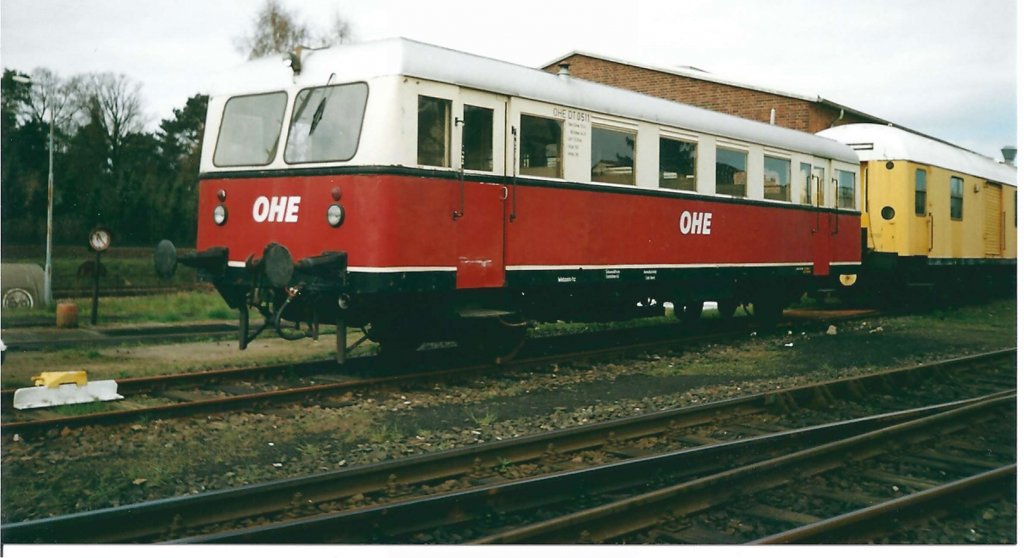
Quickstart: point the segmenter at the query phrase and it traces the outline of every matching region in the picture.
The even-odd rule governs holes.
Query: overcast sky
[[[315,28],[318,23],[331,21],[336,11],[352,25],[355,41],[400,36],[535,67],[576,49],[660,66],[694,66],[722,77],[781,90],[824,98],[944,139],[1000,160],[999,147],[1017,143],[1016,74],[1018,17],[1015,0],[684,0],[610,1],[518,0],[511,2],[436,0],[282,0],[283,4]],[[235,44],[250,28],[263,0],[0,0],[0,59],[4,68],[27,72],[43,66],[65,77],[84,72],[120,72],[143,84],[142,93],[152,127],[210,84],[216,73],[245,61]]]

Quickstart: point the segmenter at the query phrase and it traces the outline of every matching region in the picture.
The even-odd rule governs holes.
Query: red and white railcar
[[[283,335],[292,336],[287,321],[363,326],[386,346],[409,349],[428,339],[478,336],[496,324],[532,320],[630,317],[673,300],[679,316],[698,317],[703,301],[716,301],[724,311],[748,302],[769,318],[802,293],[856,270],[860,262],[858,158],[851,149],[831,140],[526,67],[402,39],[294,53],[290,66],[275,58],[251,62],[226,77],[210,99],[201,165],[197,251],[183,262],[199,267],[247,322],[248,306],[257,307]],[[158,257],[169,270],[174,262],[166,249]]]

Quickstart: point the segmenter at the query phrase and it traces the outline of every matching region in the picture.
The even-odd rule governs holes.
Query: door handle
[[[501,186],[501,196],[499,200],[504,201],[508,199],[509,190],[507,186]]]
[[[932,214],[928,212],[927,219],[928,217],[929,235],[929,245],[928,250],[930,253],[933,249],[934,243],[934,218]]]

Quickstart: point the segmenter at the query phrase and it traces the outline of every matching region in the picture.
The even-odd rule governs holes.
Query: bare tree
[[[144,132],[145,119],[142,108],[141,85],[122,74],[104,73],[80,75],[77,100],[80,125],[92,124],[98,127],[104,137],[108,151],[108,165],[116,169],[128,136]]]
[[[247,55],[249,59],[255,59],[277,53],[285,53],[297,46],[307,43],[310,38],[310,32],[306,26],[298,22],[296,16],[284,8],[278,0],[267,0],[254,20],[252,33],[240,39],[237,44],[238,49],[243,52],[248,51]]]
[[[300,21],[295,13],[284,8],[279,0],[266,0],[253,22],[253,28],[251,33],[236,40],[236,46],[240,52],[246,53],[249,59],[290,52],[296,47],[318,48],[339,44],[351,37],[351,25],[336,12],[331,27],[325,32],[315,33],[304,23]]]
[[[338,45],[343,43],[350,39],[352,35],[351,24],[346,20],[336,11],[333,17],[332,23],[328,30],[318,36],[317,42],[317,46],[322,47]]]
[[[32,85],[28,91],[28,97],[23,106],[24,114],[20,116],[25,120],[44,122],[52,121],[55,128],[69,134],[73,133],[76,123],[75,118],[78,113],[79,106],[76,102],[79,96],[81,85],[81,78],[76,77],[65,80],[47,68],[35,68],[31,74]]]

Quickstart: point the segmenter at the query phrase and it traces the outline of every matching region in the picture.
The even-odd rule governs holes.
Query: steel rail
[[[655,340],[647,340],[615,346],[604,345],[597,341],[613,339],[623,334],[621,330],[615,332],[584,333],[531,339],[531,350],[537,355],[529,356],[531,351],[524,351],[525,356],[501,363],[470,364],[448,369],[430,370],[423,372],[353,379],[345,381],[209,399],[77,415],[13,421],[0,424],[0,428],[5,432],[27,432],[58,427],[103,423],[115,423],[133,420],[140,416],[162,417],[179,416],[202,412],[212,412],[272,401],[289,401],[362,387],[412,381],[431,380],[439,378],[475,373],[482,374],[523,367],[575,360],[593,359],[669,346],[681,341],[702,342],[717,341],[737,336],[736,331],[696,335],[688,333]],[[322,363],[327,371],[339,371],[334,361],[316,361],[318,362],[187,373],[119,381],[119,386],[127,386],[126,393],[141,393],[147,388],[162,384],[208,383],[220,376],[268,375],[282,372],[290,367],[303,366],[315,367]],[[345,371],[355,373],[364,372],[379,364],[379,357],[351,358]],[[9,410],[13,396],[13,389],[0,394],[3,407]],[[631,329],[630,335],[644,335],[644,330],[663,330],[663,327]],[[589,344],[596,346],[583,350],[575,349],[559,353],[576,344]],[[667,330],[678,330],[678,325]],[[424,352],[424,357],[434,352]]]
[[[954,481],[907,496],[899,498],[756,540],[747,544],[775,544],[794,543],[811,544],[827,542],[858,541],[868,541],[875,536],[893,531],[905,530],[913,522],[943,514],[953,502],[959,507],[968,507],[993,499],[1011,497],[1015,499],[1016,487],[1016,463]],[[893,527],[896,520],[900,526]]]
[[[394,538],[439,527],[466,523],[489,516],[548,507],[569,502],[584,494],[623,490],[646,484],[657,478],[710,474],[750,461],[752,457],[796,451],[839,438],[858,435],[871,430],[944,412],[989,399],[981,398],[860,418],[672,452],[660,455],[630,459],[577,471],[562,472],[532,478],[489,485],[438,496],[432,496],[228,532],[197,536],[170,541],[176,543],[243,543],[247,544],[333,542],[351,543],[372,542],[394,542]]]
[[[600,542],[617,538],[654,526],[666,515],[675,517],[701,511],[743,495],[784,485],[792,478],[822,473],[840,467],[849,461],[867,458],[885,452],[881,445],[918,436],[930,437],[965,428],[974,416],[1016,409],[1016,394],[981,402],[804,450],[744,466],[710,476],[660,489],[582,511],[484,537],[471,541],[476,544]],[[940,432],[939,425],[947,429]]]
[[[736,398],[704,405],[670,410],[507,440],[304,477],[210,492],[196,496],[180,497],[15,524],[1,527],[4,538],[15,536],[19,540],[31,540],[57,533],[71,538],[58,542],[119,542],[157,537],[172,523],[185,528],[278,511],[292,505],[298,492],[314,503],[381,490],[394,483],[412,484],[464,474],[474,468],[500,462],[519,463],[539,458],[556,446],[563,452],[599,447],[609,442],[612,432],[616,440],[622,441],[669,432],[675,429],[705,423],[726,416],[755,412],[778,406],[789,408],[812,403],[824,395],[858,397],[866,387],[887,385],[893,387],[911,383],[923,375],[933,375],[937,369],[954,370],[958,367],[976,367],[1012,357],[1016,350],[1007,350],[898,369]]]

